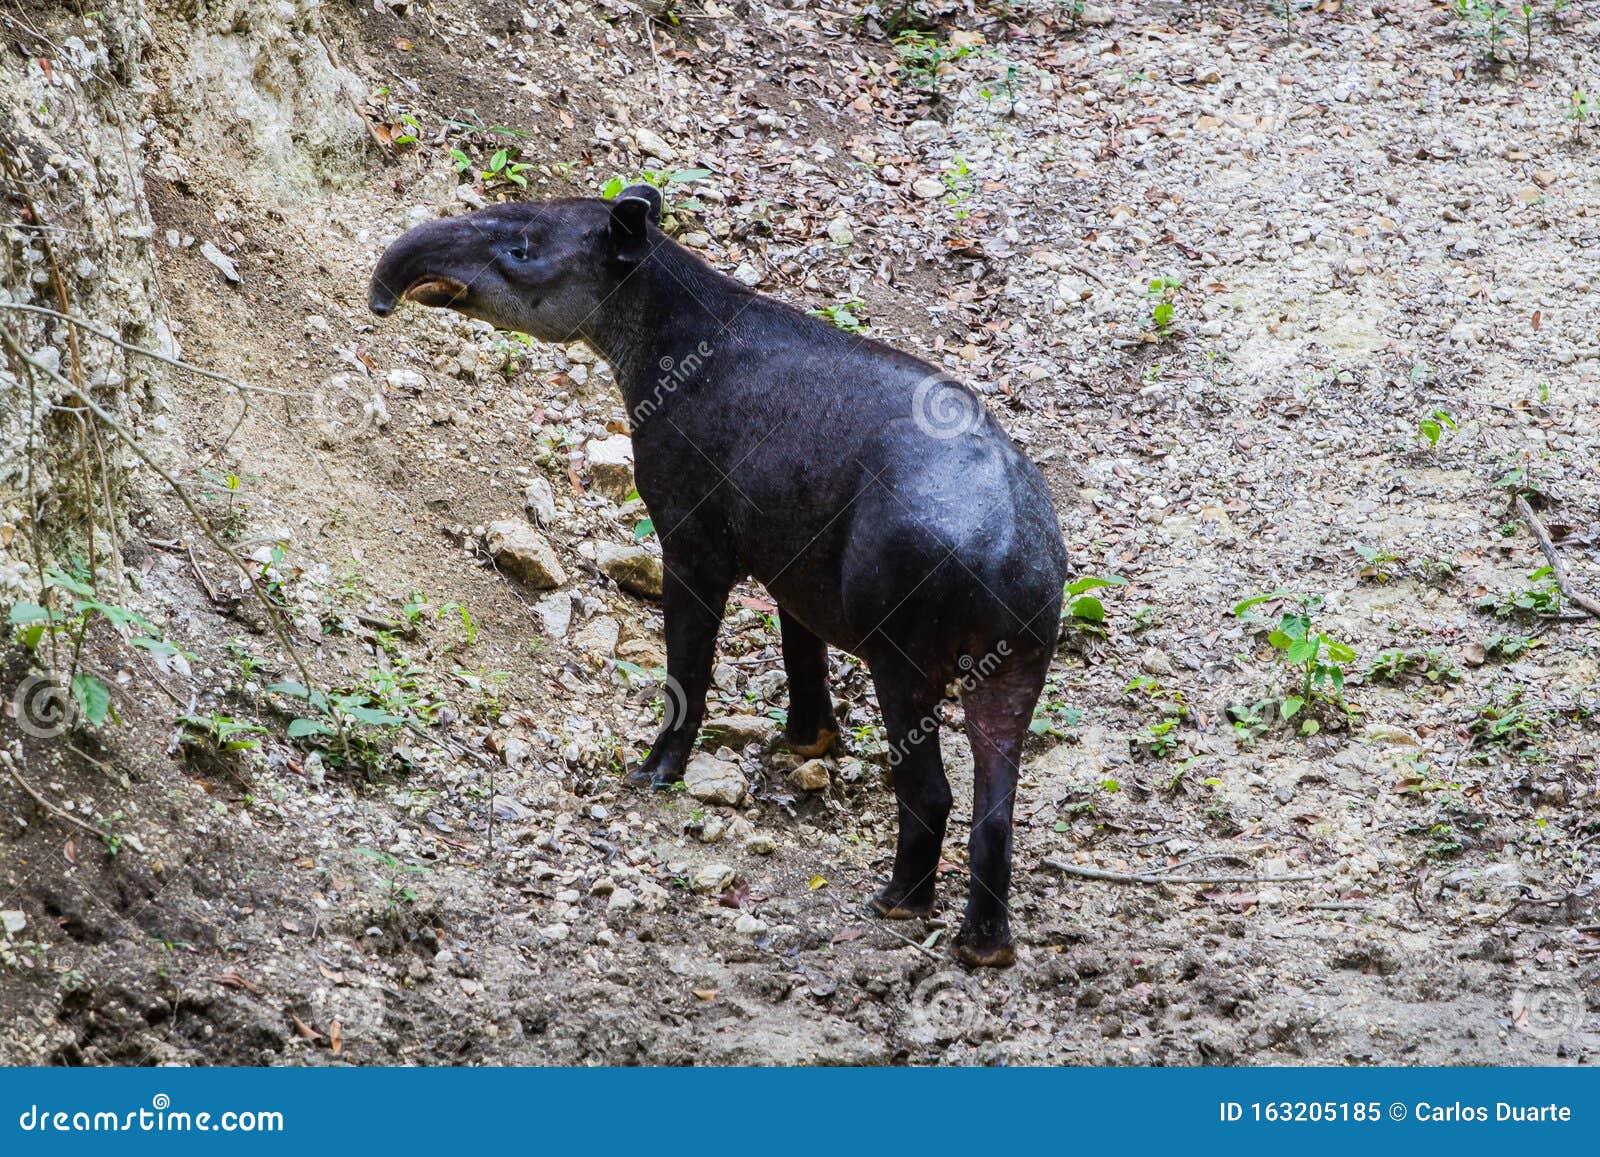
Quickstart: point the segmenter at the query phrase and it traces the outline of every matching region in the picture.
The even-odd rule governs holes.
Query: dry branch
[[[1515,507],[1534,535],[1553,572],[1559,591],[1568,602],[1584,611],[1589,617],[1600,619],[1600,603],[1579,591],[1573,586],[1560,556],[1547,530],[1525,496],[1519,494],[1515,500]]]
[[[1053,858],[1044,858],[1042,864],[1068,875],[1094,880],[1117,883],[1151,885],[1174,884],[1206,885],[1221,884],[1306,882],[1320,879],[1315,875],[1263,875],[1259,874],[1173,877],[1165,875],[1123,873],[1073,864]]]

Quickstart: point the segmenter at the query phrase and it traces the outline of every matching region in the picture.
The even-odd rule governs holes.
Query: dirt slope
[[[326,11],[296,47],[362,84],[372,140],[351,135],[353,89],[302,101],[264,68],[259,107],[198,117],[180,78],[230,74],[227,38],[195,41],[169,12],[149,48],[152,126],[170,157],[146,174],[166,304],[187,360],[289,395],[238,396],[180,375],[172,418],[184,478],[290,611],[299,646],[319,682],[372,694],[419,725],[380,736],[367,760],[284,736],[297,702],[263,688],[299,674],[227,562],[151,480],[127,541],[139,607],[194,657],[165,672],[97,631],[87,661],[115,684],[120,724],[65,741],[11,733],[30,784],[108,840],[47,812],[7,780],[0,895],[26,922],[6,942],[0,1001],[23,1013],[0,1042],[8,1063],[1570,1063],[1600,1045],[1599,670],[1594,622],[1480,611],[1481,598],[1541,587],[1542,554],[1511,508],[1505,477],[1532,490],[1578,586],[1600,591],[1600,322],[1591,259],[1600,230],[1599,125],[1566,119],[1574,89],[1595,83],[1600,22],[1581,4],[1486,66],[1472,32],[1429,3],[1318,3],[1285,25],[1262,5],[1114,4],[1080,28],[1046,5],[945,12],[932,35],[964,54],[920,78],[859,7],[704,3],[654,23],[624,3],[364,5]],[[887,926],[862,915],[894,846],[877,713],[860,667],[836,655],[834,688],[849,729],[824,792],[797,791],[782,751],[730,750],[752,788],[738,810],[622,786],[660,717],[661,613],[600,573],[595,544],[631,544],[645,512],[595,470],[591,446],[626,427],[607,369],[582,350],[536,348],[418,309],[377,325],[363,306],[372,261],[407,224],[499,197],[585,194],[646,169],[710,174],[672,187],[679,234],[720,267],[807,308],[837,307],[972,382],[1047,474],[1080,573],[1109,577],[1104,633],[1075,627],[1056,664],[1017,813],[1016,970],[967,975],[945,953],[963,898],[965,823],[953,823],[939,920]],[[1322,598],[1312,628],[1353,649],[1343,699],[1277,718],[1296,681],[1235,603],[1277,590]],[[750,586],[729,607],[711,714],[765,717],[786,703],[769,604]],[[506,577],[479,546],[490,522],[541,518],[567,578],[553,595]],[[270,728],[253,752],[182,742],[177,717],[213,714]],[[960,822],[971,807],[965,743],[945,731]],[[1195,886],[1085,879],[1076,870],[1223,878]],[[526,187],[478,175],[508,146]],[[236,285],[198,251],[209,240],[238,264]],[[1418,429],[1445,411],[1436,446]],[[690,889],[732,870],[732,888]]]

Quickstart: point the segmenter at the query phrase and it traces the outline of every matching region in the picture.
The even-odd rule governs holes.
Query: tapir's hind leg
[[[838,735],[828,684],[827,644],[790,615],[779,609],[783,657],[789,688],[789,707],[785,734],[791,749],[805,757],[819,756],[829,749]]]
[[[888,655],[873,657],[870,666],[884,721],[899,818],[898,842],[891,881],[870,900],[876,913],[896,920],[928,915],[932,910],[938,865],[952,797],[941,759],[939,740],[939,690],[928,685],[926,677],[890,647]]]
[[[958,957],[972,966],[1008,967],[1016,961],[1010,933],[1008,904],[1012,855],[1013,810],[1022,749],[1049,664],[1049,651],[1009,656],[996,672],[981,678],[962,695],[966,729],[974,755],[974,811],[969,843],[970,887],[966,913],[956,941]]]

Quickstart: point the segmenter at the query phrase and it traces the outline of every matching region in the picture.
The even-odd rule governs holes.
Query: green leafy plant
[[[87,568],[74,564],[63,567],[47,567],[43,573],[44,606],[23,599],[13,603],[7,617],[17,643],[36,657],[48,641],[51,665],[63,673],[61,684],[66,687],[82,721],[94,727],[117,719],[109,687],[102,679],[81,669],[81,658],[88,633],[97,622],[107,625],[123,642],[144,650],[165,663],[185,665],[190,656],[160,636],[156,629],[138,612],[100,599]],[[67,603],[63,609],[55,609],[58,596]]]
[[[942,178],[947,190],[944,199],[945,203],[952,208],[956,219],[963,220],[970,215],[970,210],[961,207],[963,202],[971,195],[973,184],[970,167],[964,158],[957,156],[943,172]]]
[[[1524,617],[1545,617],[1557,615],[1561,610],[1561,596],[1553,568],[1543,567],[1531,573],[1528,586],[1497,593],[1484,594],[1477,602],[1477,608],[1501,618]]]
[[[1277,701],[1279,716],[1285,722],[1291,722],[1315,701],[1330,703],[1346,713],[1349,709],[1342,698],[1347,675],[1346,666],[1357,657],[1353,649],[1316,628],[1315,615],[1323,607],[1323,599],[1316,595],[1298,595],[1280,591],[1245,599],[1233,608],[1233,614],[1246,622],[1270,626],[1267,637],[1277,663],[1294,674],[1296,684],[1294,690]],[[1270,603],[1286,604],[1274,626],[1253,613],[1255,608]],[[1304,718],[1300,727],[1301,734],[1314,734],[1321,727],[1316,719]]]
[[[1048,692],[1036,705],[1028,729],[1033,735],[1063,738],[1067,729],[1076,727],[1082,722],[1083,714],[1081,710],[1066,705]]]
[[[1516,688],[1507,694],[1496,694],[1495,698],[1478,706],[1467,728],[1477,742],[1499,744],[1515,749],[1525,749],[1537,746],[1543,738],[1548,724],[1549,711],[1539,705],[1527,703],[1522,688]]]
[[[402,862],[388,852],[359,846],[356,852],[374,861],[386,918],[393,922],[400,922],[405,905],[414,904],[419,898],[418,893],[406,882],[410,876],[429,873],[431,869],[424,865]]]
[[[1458,424],[1451,414],[1442,409],[1434,409],[1420,420],[1417,427],[1418,437],[1426,442],[1430,448],[1436,447],[1446,431],[1454,432],[1458,430]]]
[[[1071,581],[1064,588],[1064,616],[1078,623],[1098,628],[1105,622],[1106,612],[1103,600],[1086,592],[1099,589],[1125,587],[1128,580],[1119,576],[1106,576],[1086,575]]]
[[[1493,0],[1454,0],[1453,11],[1456,17],[1461,23],[1466,35],[1477,41],[1487,63],[1498,62],[1500,46],[1508,40],[1510,32],[1511,9]]]
[[[1006,102],[1005,115],[1015,115],[1018,101],[1017,92],[1017,85],[1019,74],[1018,66],[1014,63],[1007,62],[1006,69],[995,85],[981,87],[978,94],[986,103],[992,104],[1003,96]]]
[[[608,200],[614,199],[624,188],[637,184],[648,184],[663,192],[663,216],[670,216],[681,210],[699,210],[704,206],[693,197],[679,198],[674,196],[676,190],[683,186],[691,185],[704,180],[712,175],[711,170],[703,168],[687,168],[675,170],[663,170],[643,169],[635,178],[627,179],[621,176],[614,176],[601,187],[601,198]]]
[[[288,738],[367,772],[376,771],[386,756],[385,742],[402,726],[419,728],[432,721],[443,704],[422,688],[418,674],[409,665],[400,664],[388,669],[370,669],[358,685],[324,691],[293,680],[271,684],[265,690],[300,704],[285,730]]]
[[[462,647],[469,648],[475,643],[477,636],[477,626],[467,608],[458,603],[449,603],[437,608],[436,620],[450,619],[459,622],[463,636]]]
[[[900,76],[905,83],[927,94],[931,103],[938,104],[943,98],[942,78],[950,64],[972,54],[975,50],[973,46],[943,43],[930,33],[916,30],[907,30],[896,35],[893,40],[898,59]]]
[[[864,320],[865,304],[855,298],[821,307],[807,312],[812,316],[824,318],[839,328],[849,333],[860,334],[867,332],[867,325]]]
[[[635,543],[642,542],[656,531],[652,517],[646,516],[635,524],[632,533],[632,538]],[[625,498],[624,504],[642,500],[637,489],[633,489]]]
[[[202,715],[185,715],[178,718],[184,744],[200,744],[215,752],[234,752],[259,749],[259,743],[253,736],[267,733],[268,729],[256,724],[241,722],[229,716],[213,713]]]
[[[1412,675],[1419,675],[1429,683],[1454,682],[1462,679],[1462,673],[1447,653],[1439,649],[1421,650],[1396,649],[1381,651],[1363,671],[1364,677],[1373,682],[1398,683]]]
[[[1176,298],[1183,285],[1182,281],[1175,277],[1163,275],[1152,279],[1147,286],[1146,295],[1151,306],[1150,319],[1153,330],[1159,339],[1170,335],[1176,314]]]
[[[1539,640],[1530,636],[1513,633],[1494,635],[1482,643],[1486,658],[1493,658],[1506,660],[1515,658],[1530,651],[1539,644]]]
[[[1227,716],[1234,730],[1237,741],[1244,747],[1248,747],[1268,729],[1270,722],[1267,714],[1278,702],[1271,698],[1252,702],[1229,705],[1226,709]]]
[[[1190,716],[1189,708],[1182,690],[1167,687],[1151,676],[1141,674],[1123,688],[1124,697],[1141,698],[1157,707],[1160,717],[1133,737],[1134,745],[1146,753],[1157,758],[1165,758],[1176,748],[1178,727]]]
[[[1360,577],[1382,584],[1386,583],[1393,574],[1394,564],[1402,562],[1401,556],[1384,548],[1357,545],[1354,550],[1364,563],[1359,572]]]
[[[1569,96],[1565,117],[1573,126],[1574,139],[1581,141],[1584,129],[1591,123],[1593,116],[1589,94],[1585,89],[1574,89]]]

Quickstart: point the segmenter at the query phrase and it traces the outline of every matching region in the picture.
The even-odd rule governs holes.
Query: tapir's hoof
[[[892,920],[908,920],[928,917],[932,914],[933,906],[931,900],[924,904],[919,905],[910,903],[898,893],[885,887],[869,899],[869,909],[877,916]]]
[[[955,941],[955,954],[961,963],[972,968],[984,967],[1005,968],[1015,965],[1016,955],[1009,929],[1004,923],[983,921],[977,924],[965,923],[957,934]]]
[[[799,744],[789,740],[787,745],[794,754],[807,758],[814,758],[822,756],[830,749],[838,737],[838,731],[825,729],[818,732],[815,740],[808,744]]]
[[[956,955],[959,961],[970,968],[986,967],[999,968],[1010,968],[1016,963],[1015,948],[1009,943],[988,950],[960,943],[956,948]]]
[[[640,788],[647,787],[657,790],[664,790],[683,780],[684,774],[682,769],[662,768],[652,765],[647,761],[626,775],[625,782],[631,786]]]

